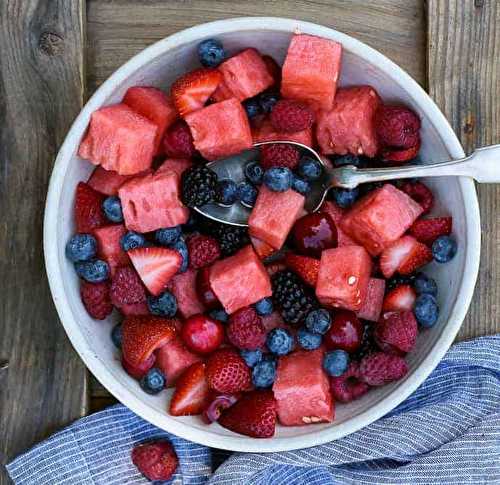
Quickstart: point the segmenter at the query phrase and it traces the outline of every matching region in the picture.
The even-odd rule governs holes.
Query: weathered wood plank
[[[463,143],[466,153],[477,147],[500,142],[500,2],[493,0],[428,0],[428,60],[429,92],[448,118]],[[480,204],[482,227],[482,261],[474,299],[459,336],[463,339],[500,332],[500,185],[477,185]]]
[[[1,0],[0,5],[0,210],[1,215],[0,236],[0,360],[9,360],[9,368],[0,374],[0,483],[9,483],[3,465],[17,454],[62,426],[84,414],[87,409],[86,372],[84,365],[72,348],[60,324],[51,299],[44,269],[42,246],[43,212],[48,181],[55,155],[72,121],[81,108],[84,90],[84,34],[85,0]]]

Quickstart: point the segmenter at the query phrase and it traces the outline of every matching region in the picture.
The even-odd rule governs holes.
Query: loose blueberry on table
[[[289,140],[313,147],[334,165],[377,166],[404,164],[416,156],[420,147],[420,119],[410,108],[386,104],[370,85],[338,87],[342,46],[334,41],[299,33],[293,36],[282,68],[252,47],[230,56],[218,39],[207,39],[197,47],[201,66],[175,80],[168,93],[150,86],[129,87],[122,102],[93,112],[78,155],[97,166],[88,181],[77,185],[74,209],[75,233],[66,244],[66,254],[81,279],[81,301],[91,317],[104,320],[115,310],[118,318],[110,332],[126,372],[138,381],[144,392],[162,397],[163,388],[175,387],[168,411],[174,416],[195,415],[208,424],[216,421],[231,431],[257,438],[273,437],[277,422],[284,426],[333,421],[335,402],[348,404],[373,388],[403,378],[408,371],[404,356],[413,349],[419,333],[439,323],[439,298],[437,282],[421,270],[435,259],[435,273],[461,250],[452,235],[452,218],[446,215],[426,216],[434,206],[434,193],[420,180],[368,185],[352,190],[332,190],[318,213],[307,213],[303,207],[312,185],[321,177],[323,166],[290,144],[265,144],[244,168],[245,182],[220,179],[205,163],[239,153],[259,142]],[[159,443],[134,449],[134,461],[150,479],[168,479],[177,463],[171,445]],[[208,203],[243,204],[252,209],[247,229],[211,221],[194,210]],[[165,469],[145,469],[146,456],[167,457]]]

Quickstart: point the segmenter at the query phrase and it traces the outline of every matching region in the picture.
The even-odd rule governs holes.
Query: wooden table
[[[320,23],[354,36],[381,51],[407,70],[430,94],[448,117],[467,151],[477,146],[500,142],[500,4],[497,0],[297,0],[293,1],[277,0],[198,0],[1,0],[0,5],[0,279],[0,359],[9,361],[8,369],[0,371],[0,465],[62,426],[110,402],[110,396],[90,379],[83,364],[71,347],[59,322],[50,297],[44,270],[41,239],[44,201],[54,157],[71,123],[86,99],[108,75],[137,52],[154,42],[186,27],[211,20],[248,15],[286,16]],[[483,237],[481,269],[474,300],[458,338],[463,339],[500,331],[500,260],[500,185],[478,187],[481,210]],[[8,483],[8,479],[0,466],[0,483]]]

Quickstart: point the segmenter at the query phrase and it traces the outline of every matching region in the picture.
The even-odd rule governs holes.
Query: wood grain
[[[493,0],[428,0],[428,60],[429,92],[448,118],[468,153],[477,147],[500,142],[500,2]],[[500,185],[477,185],[481,214],[482,236],[482,258],[478,281],[472,305],[459,335],[460,339],[500,332]]]
[[[42,240],[43,213],[48,181],[55,155],[72,121],[81,108],[84,89],[83,55],[85,0],[1,0],[0,5],[0,236],[0,361],[9,360],[8,369],[0,372],[0,484],[9,483],[2,465],[24,450],[87,411],[86,371],[82,362],[73,350],[59,321],[51,300],[43,263]]]

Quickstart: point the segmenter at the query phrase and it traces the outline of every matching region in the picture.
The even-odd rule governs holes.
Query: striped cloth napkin
[[[403,403],[385,417],[361,430],[342,439],[321,446],[283,453],[253,454],[236,453],[224,456],[225,460],[220,465],[220,452],[192,443],[159,430],[119,405],[80,420],[18,457],[6,467],[15,484],[38,485],[53,485],[60,484],[83,485],[143,484],[148,483],[131,463],[130,452],[134,444],[155,438],[166,437],[172,441],[180,460],[178,471],[169,483],[226,485],[379,484],[500,484],[500,336],[481,338],[455,345],[423,385]]]

